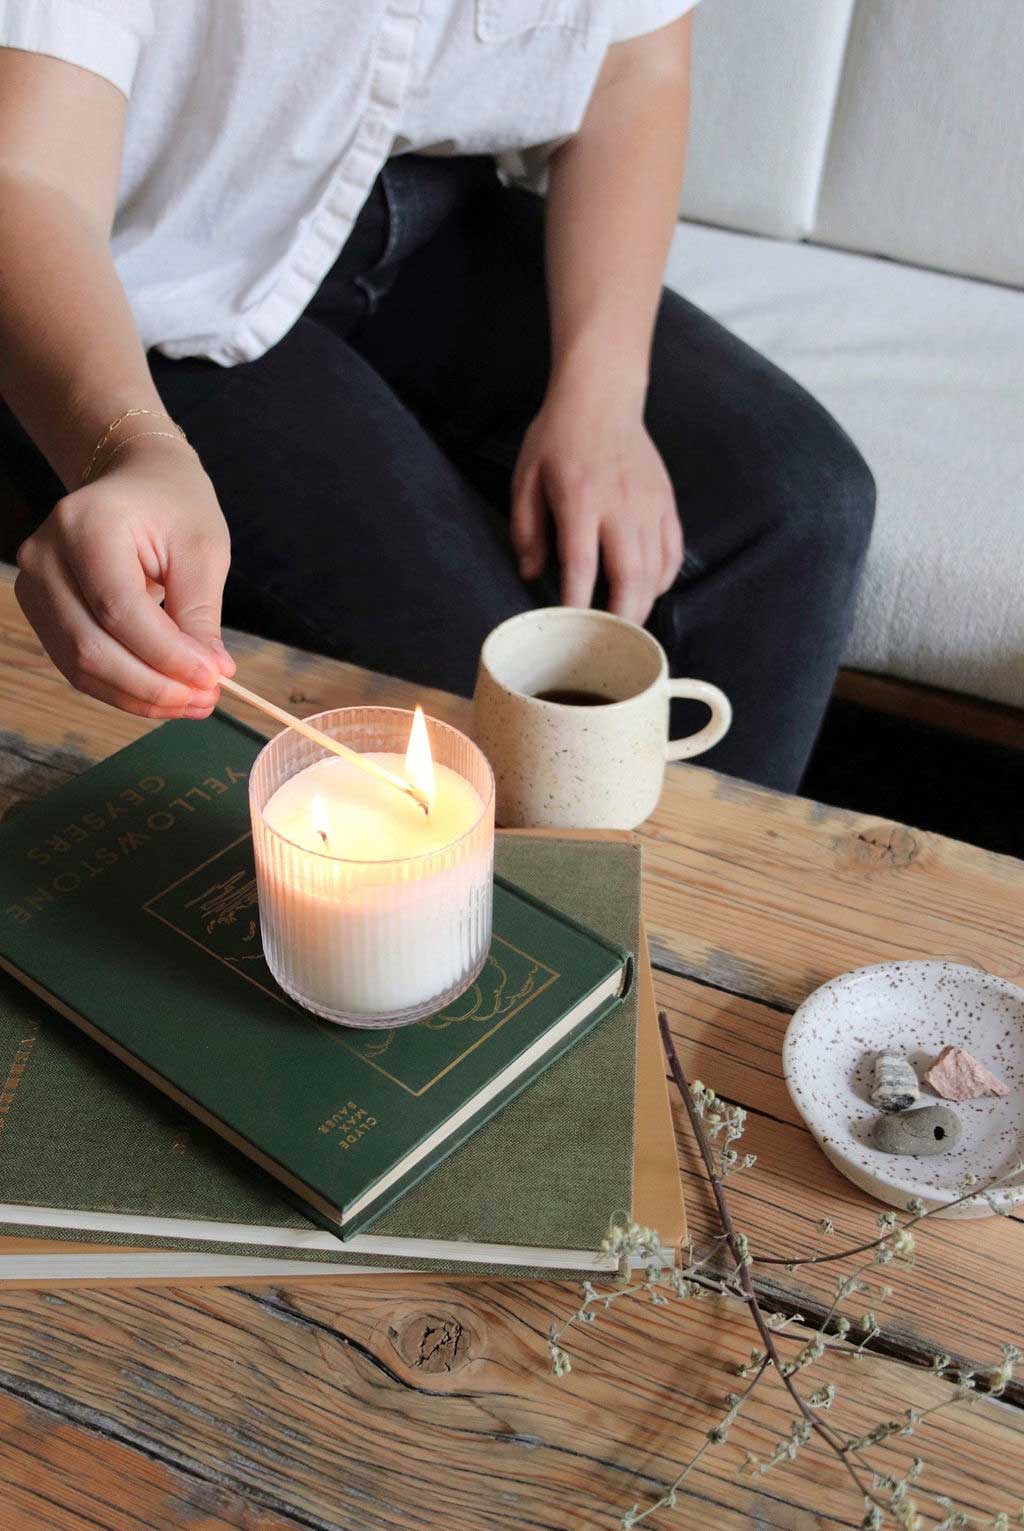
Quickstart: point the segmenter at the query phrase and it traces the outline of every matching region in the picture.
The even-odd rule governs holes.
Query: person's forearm
[[[21,177],[0,174],[0,202],[5,210],[0,229],[0,394],[69,489],[77,485],[102,432],[115,417],[130,408],[161,409],[132,316],[113,264],[105,231],[61,191]]]
[[[588,386],[595,377],[641,403],[646,387],[650,345],[668,248],[677,217],[684,159],[688,108],[689,16],[652,35],[617,45],[611,51],[579,132],[552,156],[548,205],[547,264],[552,333],[552,383]]]
[[[229,556],[229,536],[215,493],[197,458],[163,422],[132,417],[109,429],[126,412],[161,408],[109,246],[121,161],[125,98],[107,79],[58,59],[8,47],[0,50],[0,393],[47,457],[68,490],[18,548],[15,594],[50,658],[72,684],[96,699],[151,718],[208,716],[217,699],[217,678],[234,667],[219,641],[221,601]]]

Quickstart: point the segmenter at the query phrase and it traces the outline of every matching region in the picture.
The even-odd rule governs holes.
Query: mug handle
[[[712,715],[708,723],[692,735],[669,741],[666,746],[666,760],[671,761],[689,759],[711,748],[723,738],[731,726],[732,710],[728,697],[717,687],[710,683],[695,679],[672,679],[667,682],[667,693],[670,698],[686,698],[701,701],[709,707]]]

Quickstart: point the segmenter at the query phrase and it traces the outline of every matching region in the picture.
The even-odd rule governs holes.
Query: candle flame
[[[322,841],[326,847],[328,841],[328,833],[329,823],[326,802],[320,794],[314,794],[311,805],[311,818],[313,831]]]
[[[416,705],[405,760],[405,772],[410,784],[420,792],[429,804],[433,803],[435,788],[435,777],[431,749],[424,714],[421,706]]]

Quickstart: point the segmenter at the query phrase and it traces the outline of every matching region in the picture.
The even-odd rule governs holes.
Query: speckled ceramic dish
[[[929,1208],[944,1208],[964,1194],[971,1174],[981,1183],[1008,1172],[1024,1157],[1024,990],[978,969],[935,961],[904,961],[865,967],[836,978],[813,992],[792,1017],[783,1044],[783,1068],[790,1095],[821,1148],[837,1168],[862,1189],[894,1206],[904,1207],[911,1197],[920,1197]],[[915,1067],[919,1079],[947,1043],[965,1048],[1009,1086],[1008,1096],[948,1104],[962,1122],[963,1134],[957,1149],[936,1157],[893,1156],[869,1146],[868,1133],[878,1113],[870,1101],[874,1059],[879,1051],[903,1053]],[[992,1214],[986,1199],[974,1197],[938,1215],[971,1219]],[[1015,1202],[1024,1201],[1024,1175],[1020,1175],[1006,1194]],[[935,1104],[940,1098],[922,1083],[919,1106]]]

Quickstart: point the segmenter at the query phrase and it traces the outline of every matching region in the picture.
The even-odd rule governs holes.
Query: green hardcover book
[[[66,1022],[9,976],[0,975],[0,1234],[21,1238],[16,1254],[0,1249],[0,1279],[129,1276],[277,1276],[295,1273],[296,1262],[363,1268],[395,1267],[512,1273],[599,1271],[611,1263],[596,1253],[612,1212],[633,1207],[635,984],[621,1007],[368,1228],[343,1244],[304,1216],[270,1178]],[[635,949],[639,938],[640,849],[636,844],[498,836],[496,865],[530,893],[581,917],[607,937]],[[119,1247],[123,1255],[33,1257],[24,1246],[31,1233],[44,1251],[52,1238]],[[675,1208],[663,1207],[641,1188],[640,1218],[670,1232]],[[639,1154],[651,1124],[644,1120],[635,1150]],[[657,1053],[654,1016],[647,1018]]]
[[[439,1016],[385,1034],[335,1026],[302,1010],[279,991],[261,954],[245,777],[262,740],[221,715],[201,724],[166,724],[15,818],[0,834],[0,964],[69,1019],[279,1179],[336,1233],[351,1237],[409,1189],[622,1000],[632,967],[629,954],[503,880],[496,880],[494,938],[488,962],[476,985]]]

